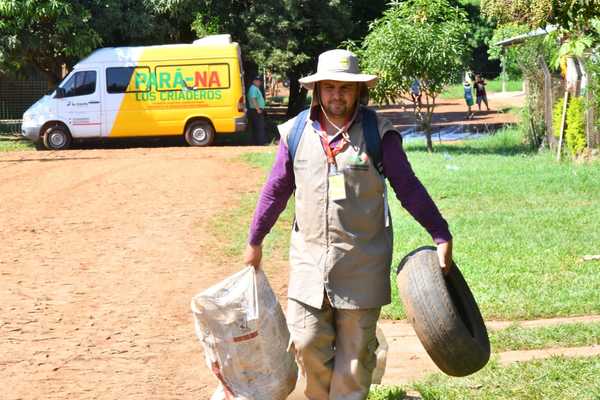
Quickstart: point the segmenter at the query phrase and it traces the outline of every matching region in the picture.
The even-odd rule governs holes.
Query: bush
[[[556,138],[560,138],[560,131],[562,120],[562,115],[564,102],[564,98],[561,97],[555,104],[553,110],[552,124],[553,134]]]
[[[521,124],[524,141],[531,149],[538,149],[541,145],[545,136],[545,124],[543,116],[539,106],[540,99],[539,90],[531,89],[521,113],[522,124]]]
[[[576,155],[580,153],[585,149],[586,145],[585,120],[585,110],[584,99],[581,97],[573,97],[569,102],[567,112],[567,125],[565,133],[566,145],[573,155]]]

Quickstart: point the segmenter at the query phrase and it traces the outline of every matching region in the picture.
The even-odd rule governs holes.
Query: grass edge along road
[[[597,378],[600,370],[600,357],[590,357],[570,358],[555,356],[548,359],[514,363],[503,367],[494,358],[480,371],[465,378],[453,378],[440,373],[431,374],[427,378],[402,387],[375,387],[369,395],[368,400],[403,400],[407,390],[416,391],[423,400],[524,400],[559,399],[596,400],[600,398],[600,382]]]
[[[4,138],[0,137],[0,152],[20,151],[31,150],[35,150],[32,142],[28,141]]]

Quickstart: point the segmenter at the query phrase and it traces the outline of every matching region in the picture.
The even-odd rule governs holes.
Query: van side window
[[[96,71],[79,71],[72,75],[68,80],[62,87],[65,91],[64,97],[70,97],[86,95],[91,94],[95,92],[96,84]]]
[[[112,67],[106,69],[107,93],[113,94],[120,93],[145,92],[150,90],[150,67]]]

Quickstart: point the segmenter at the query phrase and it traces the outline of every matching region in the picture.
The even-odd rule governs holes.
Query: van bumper
[[[235,118],[235,132],[242,132],[246,130],[248,124],[247,122],[247,118],[244,114],[244,116],[237,118]]]
[[[27,124],[24,122],[21,127],[21,132],[22,136],[26,138],[35,142],[39,139],[40,133],[41,125],[37,124]]]

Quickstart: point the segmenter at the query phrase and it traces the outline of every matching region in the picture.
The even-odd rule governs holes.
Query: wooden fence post
[[[543,57],[539,57],[539,62],[543,72],[544,78],[544,115],[546,130],[546,139],[549,146],[552,147],[556,145],[556,139],[553,134],[553,104],[552,81],[551,75],[547,65]]]

